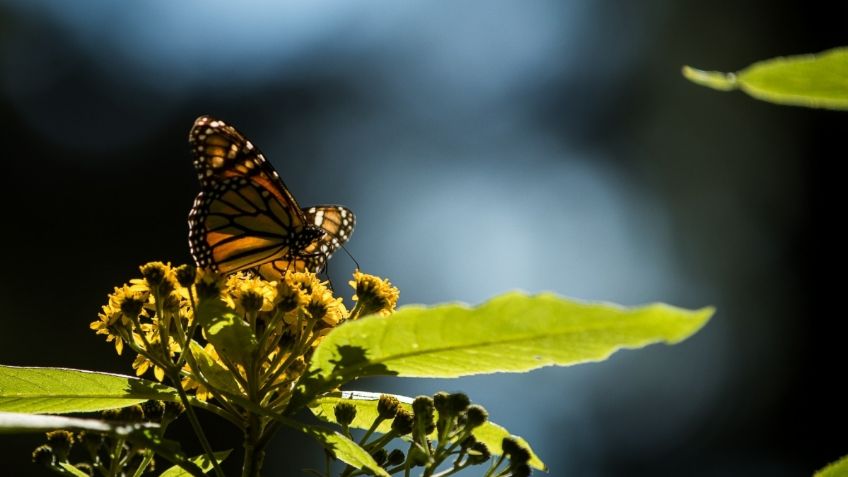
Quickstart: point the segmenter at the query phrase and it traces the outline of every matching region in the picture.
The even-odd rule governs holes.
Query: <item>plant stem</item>
[[[261,439],[262,428],[261,417],[249,411],[248,416],[248,423],[245,432],[245,441],[244,446],[245,452],[243,464],[242,477],[259,477],[265,453],[265,446]]]
[[[198,418],[182,386],[178,373],[171,372],[169,377],[177,390],[182,403],[185,408],[192,427],[204,451],[210,459],[217,477],[225,477],[213,452],[210,444],[204,433]]]

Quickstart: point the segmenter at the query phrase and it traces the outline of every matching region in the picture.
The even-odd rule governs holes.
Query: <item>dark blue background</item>
[[[691,85],[678,74],[681,65],[733,71],[761,58],[818,51],[845,43],[846,7],[762,2],[464,1],[256,2],[4,0],[0,5],[0,112],[3,161],[0,363],[19,365],[52,365],[130,373],[128,356],[116,362],[112,348],[88,329],[111,288],[137,275],[137,265],[150,260],[188,261],[186,215],[198,188],[185,138],[195,116],[209,113],[236,125],[262,149],[303,205],[338,202],[353,208],[359,220],[349,248],[366,271],[388,277],[401,288],[401,303],[479,302],[513,288],[633,305],[660,300],[687,307],[717,305],[719,313],[706,329],[682,345],[619,353],[606,363],[456,380],[370,380],[351,387],[412,395],[462,389],[490,410],[493,419],[528,439],[552,469],[551,475],[806,475],[848,451],[848,441],[828,432],[848,425],[844,398],[832,386],[845,374],[843,291],[844,240],[841,232],[842,172],[847,114],[774,106],[737,94],[723,94]],[[269,453],[266,475],[291,476],[322,462],[318,446],[285,432]],[[2,459],[9,475],[48,474],[27,462],[39,436],[2,436]],[[354,264],[342,254],[330,263],[336,288],[343,289]],[[212,436],[218,448],[239,446],[223,423]]]

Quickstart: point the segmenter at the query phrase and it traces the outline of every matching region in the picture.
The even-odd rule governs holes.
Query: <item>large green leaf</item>
[[[252,360],[258,346],[256,338],[247,323],[222,301],[221,298],[201,300],[197,308],[197,318],[204,330],[206,338],[213,344],[217,352],[240,364],[247,364]]]
[[[304,382],[309,391],[324,390],[320,382],[337,384],[365,375],[394,375],[412,377],[450,377],[499,372],[522,372],[550,365],[564,366],[605,359],[620,348],[638,348],[656,342],[677,343],[697,332],[715,311],[711,308],[691,311],[660,304],[629,309],[609,304],[575,302],[552,294],[528,295],[513,291],[473,308],[458,303],[432,307],[408,306],[387,317],[374,316],[346,323],[330,332],[316,349],[311,361],[310,376]]]
[[[123,407],[150,400],[179,401],[177,390],[164,385],[133,377],[121,375],[63,368],[16,367],[0,365],[0,411],[31,413],[55,413],[86,412]]]
[[[848,109],[848,47],[840,47],[820,53],[776,58],[755,63],[737,73],[725,73],[713,71],[703,71],[686,66],[682,69],[684,76],[698,84],[724,91],[739,89],[758,99],[780,104],[843,110]]]
[[[335,431],[316,426],[312,426],[299,424],[296,428],[318,440],[321,444],[337,458],[343,462],[357,469],[366,468],[378,476],[383,477],[389,477],[389,474],[381,467],[377,463],[370,454],[356,443],[339,433]]]
[[[357,410],[356,415],[350,426],[359,429],[369,429],[377,416],[377,404],[380,394],[360,391],[342,391],[328,394],[317,398],[308,405],[311,412],[318,417],[326,421],[336,423],[334,408],[336,404],[343,401],[354,405]],[[501,445],[503,438],[511,435],[506,429],[488,420],[486,423],[473,431],[475,438],[485,444],[493,454],[498,455],[502,454]],[[530,465],[537,469],[546,470],[546,466],[532,450],[527,442],[518,437],[519,442],[531,452]],[[411,412],[413,399],[407,396],[393,395],[399,400],[402,407]],[[385,434],[391,429],[391,420],[383,420],[375,431]],[[436,431],[434,429],[433,438]]]
[[[814,477],[848,477],[848,456],[845,456],[815,473]]]

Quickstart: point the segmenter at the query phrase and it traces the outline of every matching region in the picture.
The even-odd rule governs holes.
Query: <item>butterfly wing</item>
[[[189,141],[195,158],[194,165],[201,183],[201,190],[189,215],[189,240],[191,252],[198,266],[226,273],[252,267],[290,255],[290,244],[310,222],[282,181],[260,151],[232,126],[208,116],[203,116],[197,119],[189,135]]]
[[[275,260],[263,265],[259,269],[259,273],[268,279],[278,279],[287,271],[306,271],[318,272],[324,269],[327,261],[335,251],[350,239],[355,225],[355,216],[351,210],[345,207],[336,205],[323,205],[306,208],[303,211],[308,223],[321,229],[325,232],[323,236],[309,244],[301,253],[296,256]]]

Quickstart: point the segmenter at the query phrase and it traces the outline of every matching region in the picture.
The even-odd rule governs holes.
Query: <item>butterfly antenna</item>
[[[347,249],[344,245],[341,245],[341,247],[352,261],[354,262],[356,266],[356,270],[360,270],[361,268],[359,264],[349,251]]]
[[[334,286],[330,277],[328,268],[329,266],[329,261],[326,261],[323,266],[323,268],[317,273],[323,273],[327,279],[330,291],[334,294],[335,294]]]

